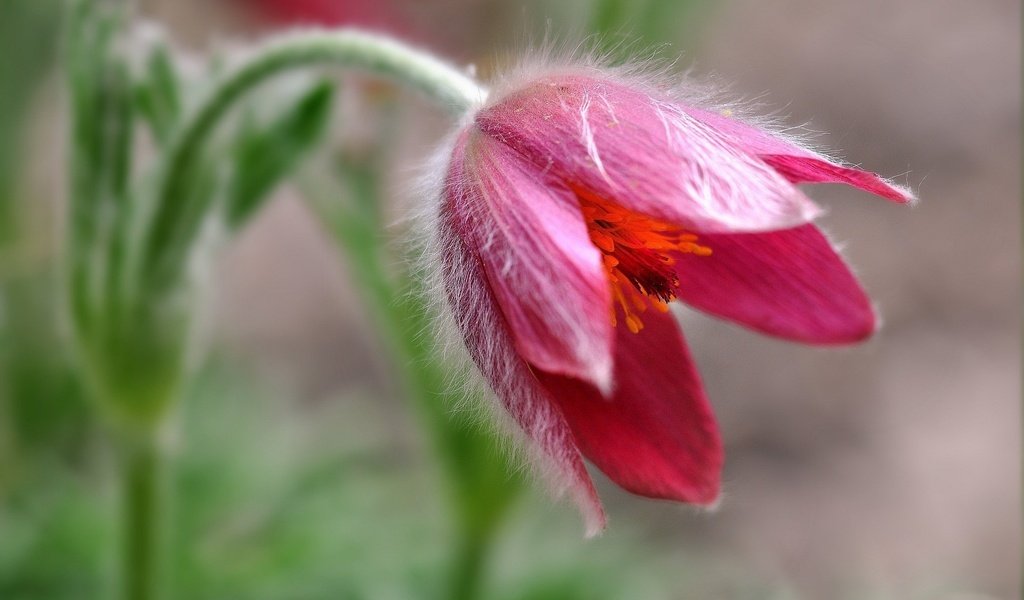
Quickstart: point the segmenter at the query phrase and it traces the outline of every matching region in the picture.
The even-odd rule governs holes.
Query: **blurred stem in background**
[[[305,193],[347,257],[358,289],[374,317],[406,385],[406,389],[440,459],[452,506],[456,537],[451,558],[448,590],[441,597],[462,600],[478,598],[489,556],[500,527],[523,486],[523,480],[493,434],[466,418],[451,414],[452,407],[468,405],[460,390],[464,389],[440,357],[441,342],[432,333],[429,300],[419,277],[409,271],[410,260],[395,260],[386,241],[382,184],[394,138],[394,129],[399,120],[395,103],[388,94],[376,94],[380,135],[356,151],[344,151],[336,167],[344,196],[328,196],[324,190],[337,186],[305,186]],[[483,400],[472,398],[472,406]]]
[[[122,463],[122,501],[123,543],[122,564],[123,592],[127,599],[150,599],[160,597],[163,579],[162,574],[166,549],[165,527],[167,498],[164,448],[160,435],[140,435],[136,440],[123,440],[120,452]]]
[[[41,88],[54,63],[61,17],[60,0],[5,0],[0,19],[0,501],[29,466],[26,461],[67,457],[69,448],[78,443],[87,420],[79,389],[54,322],[56,277],[48,210],[55,208],[21,176],[27,165],[28,125],[33,123]]]
[[[0,21],[0,37],[3,41],[4,60],[0,61],[0,82],[3,92],[0,96],[0,251],[7,253],[20,236],[18,225],[23,219],[16,197],[18,190],[18,172],[22,164],[23,132],[33,97],[53,58],[53,45],[58,23],[55,2],[46,0],[7,0],[4,5],[3,17]]]
[[[183,377],[184,352],[188,345],[189,304],[153,296],[124,280],[131,257],[132,226],[141,196],[132,186],[134,140],[136,123],[135,85],[127,62],[114,50],[123,18],[85,0],[74,5],[68,29],[66,64],[71,115],[70,198],[66,249],[67,304],[80,368],[97,413],[112,437],[118,456],[122,487],[120,510],[121,562],[121,596],[127,600],[150,600],[158,597],[163,587],[159,578],[161,547],[164,538],[160,480],[164,451],[160,436],[179,393]]]

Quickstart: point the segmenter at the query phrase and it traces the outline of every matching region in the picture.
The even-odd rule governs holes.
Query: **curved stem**
[[[486,90],[456,68],[426,53],[389,38],[356,30],[341,30],[295,33],[283,37],[264,46],[252,57],[225,75],[206,98],[183,122],[171,139],[156,195],[156,209],[150,224],[153,228],[147,236],[144,261],[152,260],[175,232],[176,222],[175,213],[184,214],[185,210],[176,206],[182,195],[177,187],[198,157],[203,146],[219,121],[236,102],[263,82],[276,75],[296,69],[317,66],[333,66],[357,69],[389,78],[419,91],[457,116],[486,100]]]
[[[456,553],[454,557],[449,591],[451,600],[476,600],[479,596],[482,586],[485,566],[493,541],[493,531],[478,533],[462,532],[457,542]]]
[[[486,97],[484,89],[471,79],[453,67],[428,54],[389,38],[356,30],[341,30],[326,32],[292,34],[270,43],[254,56],[226,76],[179,130],[168,151],[173,175],[173,166],[190,156],[234,102],[270,77],[297,68],[325,65],[358,69],[393,79],[420,91],[454,113],[460,115]]]

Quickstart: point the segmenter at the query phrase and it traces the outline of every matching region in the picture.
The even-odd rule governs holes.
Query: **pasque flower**
[[[827,238],[811,222],[820,211],[794,184],[839,181],[897,202],[911,201],[910,193],[871,173],[840,164],[779,135],[728,116],[730,111],[698,105],[652,83],[585,67],[528,77],[493,93],[456,136],[441,194],[437,230],[440,270],[447,301],[471,357],[551,481],[570,493],[582,510],[590,533],[603,529],[605,517],[583,461],[585,457],[625,490],[644,496],[710,506],[718,499],[723,450],[716,423],[689,351],[667,305],[675,300],[765,334],[812,344],[844,344],[870,337],[877,323],[870,300]]]

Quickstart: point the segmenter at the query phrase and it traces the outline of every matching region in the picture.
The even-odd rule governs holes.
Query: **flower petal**
[[[871,302],[852,273],[824,235],[812,224],[796,228],[757,234],[709,234],[701,236],[700,243],[712,249],[712,255],[701,257],[690,254],[676,254],[676,270],[680,283],[677,297],[697,309],[740,323],[761,332],[803,342],[823,344],[838,344],[862,341],[874,332],[876,319]]]
[[[591,242],[576,197],[563,186],[545,179],[540,171],[509,148],[477,132],[469,132],[456,147],[445,193],[444,210],[481,264],[487,283],[508,322],[518,352],[531,364],[541,369],[585,380],[605,390],[611,389],[612,361],[611,302],[609,286],[599,250]]]
[[[915,199],[913,193],[871,172],[839,164],[827,158],[756,127],[711,111],[686,107],[688,114],[729,137],[744,151],[757,156],[791,182],[796,183],[838,183],[850,185],[889,200],[907,204]]]
[[[719,132],[687,114],[678,104],[609,80],[575,75],[543,78],[483,109],[475,119],[482,131],[509,145],[536,165],[565,180],[578,193],[613,201],[630,210],[697,231],[759,231],[790,227],[810,221],[820,211],[806,196],[762,161],[742,151]]]
[[[545,374],[537,375],[558,404],[582,453],[614,481],[628,491],[644,496],[707,505],[712,504],[718,499],[723,450],[716,423],[688,349],[671,314],[651,310],[644,314],[644,328],[635,335],[622,326],[617,328],[615,369],[616,389],[612,397],[606,400],[590,386],[572,379]]]
[[[563,416],[546,391],[540,385],[531,368],[518,354],[506,320],[487,284],[487,276],[478,254],[468,248],[443,212],[439,234],[443,260],[441,267],[443,284],[457,326],[461,332],[470,356],[508,414],[529,440],[525,447],[556,496],[568,491],[584,517],[587,536],[593,536],[605,528],[606,519],[595,489]]]

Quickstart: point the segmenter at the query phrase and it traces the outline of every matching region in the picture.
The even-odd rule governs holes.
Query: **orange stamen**
[[[622,311],[624,324],[632,333],[637,333],[645,327],[639,316],[651,305],[660,312],[668,312],[668,303],[676,298],[679,281],[673,267],[675,260],[672,254],[683,253],[707,256],[712,253],[711,248],[699,244],[697,235],[669,224],[632,212],[577,188],[576,192],[591,240],[603,254],[603,263],[611,284],[613,301]],[[611,318],[613,326],[617,324],[616,310],[613,306]]]

